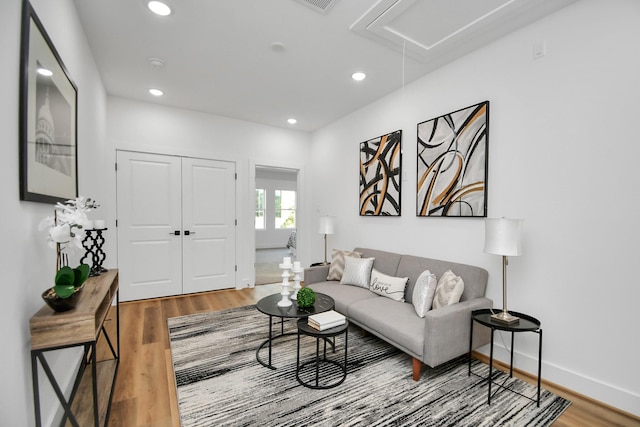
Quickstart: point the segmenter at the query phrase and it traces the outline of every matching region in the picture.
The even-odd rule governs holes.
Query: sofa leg
[[[420,378],[421,374],[422,363],[419,359],[415,358],[413,358],[413,380],[417,382]]]

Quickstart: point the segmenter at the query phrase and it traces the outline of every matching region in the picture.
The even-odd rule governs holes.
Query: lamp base
[[[500,313],[494,314],[491,316],[491,320],[501,323],[506,324],[514,324],[519,323],[520,318],[512,315],[506,311],[501,311]]]

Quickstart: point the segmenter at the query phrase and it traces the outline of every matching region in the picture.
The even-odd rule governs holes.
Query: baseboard
[[[544,376],[541,380],[541,387],[570,401],[575,404],[577,403],[592,407],[592,412],[600,412],[604,411],[616,414],[616,418],[629,421],[627,423],[623,422],[619,425],[631,425],[640,424],[640,417],[600,401],[544,379]],[[535,385],[537,383],[537,376],[526,371],[513,367],[514,376]],[[505,372],[509,371],[509,364],[494,358],[493,366]],[[474,350],[472,356],[485,364],[489,364],[489,356]]]

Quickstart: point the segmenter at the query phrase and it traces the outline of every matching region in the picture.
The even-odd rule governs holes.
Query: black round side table
[[[468,360],[469,376],[471,375],[471,357],[473,338],[473,323],[476,322],[491,329],[490,355],[489,374],[487,379],[488,387],[488,404],[491,404],[491,393],[493,362],[494,334],[495,330],[511,332],[511,341],[510,364],[509,378],[513,378],[514,334],[520,332],[533,332],[539,334],[538,357],[537,394],[537,399],[530,398],[528,399],[536,402],[539,408],[540,402],[541,370],[542,358],[542,332],[540,321],[533,317],[519,312],[509,311],[510,314],[521,319],[516,323],[507,324],[494,320],[491,316],[502,311],[501,309],[482,309],[472,311],[471,318],[470,333],[469,356]],[[501,388],[512,391],[503,384],[496,384]]]
[[[313,389],[327,389],[335,387],[343,383],[347,375],[347,363],[348,331],[349,321],[345,319],[345,324],[321,331],[309,326],[306,319],[299,319],[297,325],[298,326],[297,347],[296,378],[301,385]],[[313,337],[316,339],[316,354],[314,359],[301,364],[300,361],[300,340],[302,335]],[[332,360],[327,358],[327,340],[334,337],[333,348],[335,354],[335,337],[344,334],[344,359],[342,362],[338,359]],[[324,341],[324,346],[321,357],[320,340]],[[301,375],[305,377],[305,379],[301,378]]]
[[[332,310],[335,304],[333,298],[327,295],[320,293],[316,293],[316,300],[313,306],[305,308],[299,308],[296,300],[292,300],[292,305],[285,307],[278,306],[278,303],[281,299],[281,294],[277,293],[263,298],[256,304],[256,308],[261,312],[269,316],[269,334],[267,339],[259,345],[256,351],[256,359],[262,365],[274,370],[277,368],[272,364],[272,343],[277,339],[296,334],[296,332],[284,332],[284,319],[304,318],[305,320],[308,316],[326,311]],[[273,330],[273,317],[280,318],[280,333],[276,334]],[[268,362],[263,361],[260,356],[260,351],[268,344]]]

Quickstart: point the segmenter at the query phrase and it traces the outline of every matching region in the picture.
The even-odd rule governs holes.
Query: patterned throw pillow
[[[461,278],[448,270],[442,276],[438,282],[433,302],[433,309],[435,309],[457,303],[460,299],[464,290],[464,284],[462,278]]]
[[[372,266],[375,258],[357,258],[347,256],[349,257],[345,257],[345,268],[340,283],[347,285],[353,285],[369,289]]]
[[[404,302],[404,296],[405,288],[409,277],[393,277],[380,272],[373,268],[371,274],[371,278],[369,288],[371,291],[377,294],[400,302]]]
[[[332,253],[332,260],[329,268],[329,272],[326,280],[341,280],[344,271],[345,265],[345,256],[360,258],[362,255],[360,252],[336,250],[334,249]]]
[[[437,282],[436,275],[427,270],[422,272],[416,281],[412,296],[412,301],[415,310],[419,317],[424,318],[427,312],[431,309],[438,281]]]

